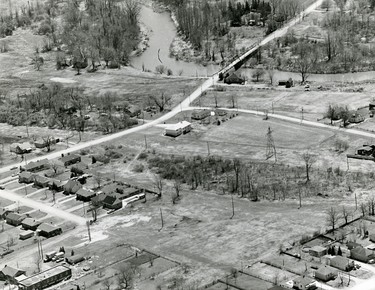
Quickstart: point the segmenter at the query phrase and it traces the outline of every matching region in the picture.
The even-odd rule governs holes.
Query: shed
[[[58,235],[62,233],[62,229],[53,225],[45,223],[43,223],[38,227],[37,232],[39,236],[43,236],[47,238],[49,238]]]
[[[92,198],[96,196],[96,193],[93,191],[88,190],[83,188],[80,188],[76,193],[76,200],[83,201],[83,202],[87,202],[91,201]]]
[[[34,231],[32,230],[28,230],[20,232],[19,237],[20,240],[25,240],[34,236]]]
[[[23,229],[28,230],[30,230],[35,231],[42,222],[39,221],[32,218],[25,218],[22,222],[21,224]]]
[[[371,156],[373,154],[375,147],[374,145],[364,145],[364,146],[357,148],[357,153],[358,155],[367,156]]]
[[[106,196],[103,201],[103,208],[106,209],[112,209],[116,210],[117,209],[121,209],[122,207],[122,201],[118,198],[114,196]]]
[[[57,138],[56,140],[53,136],[52,138],[49,138],[49,140],[45,140],[41,138],[37,139],[34,143],[34,146],[37,148],[41,149],[47,147],[48,143],[51,144],[56,144],[57,142]]]
[[[327,254],[327,249],[325,247],[319,246],[315,246],[309,249],[309,254],[312,256],[317,257],[321,257]]]
[[[81,156],[74,154],[68,154],[61,158],[61,160],[64,165],[64,166],[68,166],[79,162],[81,161]]]
[[[15,226],[19,226],[25,218],[25,216],[17,214],[18,213],[9,213],[6,217],[6,222],[11,225]]]
[[[84,255],[73,255],[75,256],[67,257],[65,258],[66,262],[71,265],[74,265],[79,263],[85,260],[85,259]]]
[[[325,265],[321,267],[316,271],[315,272],[315,278],[325,282],[336,278],[338,274],[338,270],[332,267]]]
[[[354,261],[350,261],[350,260],[341,256],[335,256],[334,258],[330,259],[330,266],[338,269],[344,271],[349,271],[353,269],[354,267]]]
[[[16,277],[20,276],[26,273],[24,270],[19,269],[11,267],[7,265],[5,265],[3,269],[0,272],[0,280],[4,281],[8,281],[14,284],[16,283]]]

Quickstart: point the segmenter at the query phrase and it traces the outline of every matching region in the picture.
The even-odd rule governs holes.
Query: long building
[[[39,273],[35,275],[19,281],[18,285],[20,290],[27,290],[44,289],[51,286],[56,284],[66,279],[70,279],[72,274],[71,269],[68,267],[61,265],[54,267],[47,270]]]

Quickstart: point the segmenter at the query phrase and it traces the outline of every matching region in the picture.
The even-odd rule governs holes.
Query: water
[[[142,6],[140,17],[141,21],[150,29],[152,30],[149,36],[149,47],[140,56],[132,57],[131,64],[136,68],[142,70],[142,64],[147,69],[155,72],[155,67],[162,64],[171,69],[176,76],[182,69],[182,75],[187,76],[198,76],[205,77],[213,74],[220,70],[219,66],[213,65],[204,66],[191,62],[177,61],[173,58],[169,57],[169,47],[173,40],[177,35],[177,31],[169,12],[155,13],[151,7]],[[162,62],[159,61],[158,54]]]
[[[161,64],[172,70],[173,74],[176,75],[181,71],[183,76],[205,77],[213,74],[220,70],[219,65],[209,65],[205,66],[191,62],[177,61],[173,58],[169,57],[169,47],[173,40],[177,35],[177,31],[169,12],[155,13],[152,8],[143,5],[141,9],[140,19],[148,28],[152,30],[149,35],[149,47],[139,56],[132,57],[131,64],[137,69],[142,70],[142,66],[152,71],[155,71],[155,67]],[[310,74],[307,80],[317,82],[357,82],[375,79],[375,70],[368,72],[349,73],[339,74]],[[295,81],[300,81],[301,77],[299,73],[280,71],[275,71],[274,80],[285,80],[291,77]],[[246,76],[250,81],[253,71],[252,69],[239,69],[238,73]],[[159,57],[162,62],[159,61]]]

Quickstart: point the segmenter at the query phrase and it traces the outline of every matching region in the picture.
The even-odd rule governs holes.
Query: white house
[[[180,122],[175,124],[171,124],[166,127],[165,130],[165,135],[168,136],[176,137],[182,134],[185,134],[191,131],[191,123],[190,123],[186,121],[182,121]]]

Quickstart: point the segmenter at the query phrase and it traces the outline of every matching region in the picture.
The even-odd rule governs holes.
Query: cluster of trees
[[[331,122],[331,126],[333,123],[333,121],[342,119],[343,124],[344,128],[345,127],[349,124],[349,120],[351,112],[350,111],[347,106],[342,106],[334,105],[330,104],[328,107],[324,117],[329,118]]]
[[[92,71],[96,70],[98,64],[101,60],[105,61],[107,67],[118,68],[122,65],[128,64],[130,52],[135,49],[136,44],[138,43],[139,27],[138,23],[139,19],[140,8],[139,3],[135,0],[127,0],[120,3],[116,0],[102,0],[98,1],[90,0],[85,1],[85,6],[82,11],[80,1],[74,0],[70,0],[64,10],[63,19],[63,26],[61,38],[61,43],[67,45],[67,52],[60,51],[57,55],[56,63],[58,68],[63,68],[66,64],[65,52],[73,56],[72,61],[73,66],[77,69],[78,75],[81,69],[88,66],[88,61],[91,60]]]
[[[107,93],[101,96],[95,97],[86,96],[80,88],[64,88],[60,85],[56,84],[51,86],[43,86],[23,96],[19,96],[15,99],[8,99],[0,107],[0,122],[2,122],[17,126],[23,125],[32,126],[46,126],[77,131],[82,134],[88,126],[96,130],[107,132],[111,132],[137,124],[137,120],[131,119],[128,104],[120,99],[116,94]],[[87,114],[92,111],[98,111],[99,117],[95,119],[87,118]]]

